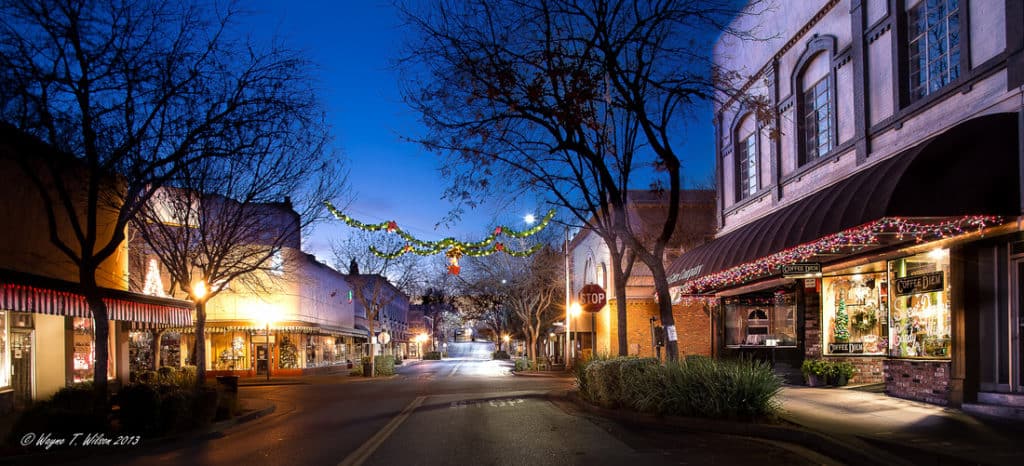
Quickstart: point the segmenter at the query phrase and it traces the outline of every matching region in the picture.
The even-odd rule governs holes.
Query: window
[[[10,378],[11,372],[7,346],[8,336],[7,312],[3,311],[0,311],[0,388],[8,387],[11,383]]]
[[[888,345],[887,321],[888,311],[888,287],[885,274],[886,273],[856,273],[832,277],[827,277],[822,280],[822,306],[823,314],[822,331],[825,343],[824,352],[831,355],[858,354],[884,355]]]
[[[737,147],[738,179],[738,199],[744,199],[751,196],[757,192],[758,188],[758,162],[756,142],[756,133],[752,133],[744,139],[739,141]]]
[[[774,292],[754,293],[725,299],[725,333],[726,345],[730,347],[768,346],[793,347],[797,346],[796,331],[796,314],[795,293],[791,290],[780,289]]]
[[[271,273],[278,276],[283,276],[284,272],[284,259],[282,250],[278,250],[273,253],[271,260]]]
[[[74,383],[93,381],[95,360],[95,323],[93,319],[74,317],[72,321],[73,368],[72,379]],[[110,330],[109,334],[108,367],[108,380],[116,377],[114,362],[117,354],[114,350],[115,332]]]
[[[913,102],[943,87],[959,77],[960,69],[959,14],[958,0],[923,0],[908,10],[908,52],[909,98]]]
[[[804,142],[801,164],[805,164],[825,155],[833,148],[832,129],[833,112],[829,77],[826,76],[804,90],[803,99],[801,103],[803,121],[802,125]]]
[[[948,280],[949,262],[948,250],[939,249],[931,252],[889,262],[890,290],[893,305],[890,317],[890,356],[902,358],[950,358],[951,315],[949,301],[949,284]]]

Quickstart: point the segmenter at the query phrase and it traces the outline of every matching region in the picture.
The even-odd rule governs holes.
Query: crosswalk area
[[[490,408],[499,408],[514,407],[522,405],[524,403],[524,399],[520,398],[509,398],[505,399],[475,400],[464,400],[452,401],[448,409]]]

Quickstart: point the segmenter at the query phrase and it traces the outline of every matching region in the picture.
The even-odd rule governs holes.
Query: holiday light
[[[407,243],[396,251],[383,251],[372,244],[369,249],[373,254],[386,259],[394,259],[408,253],[424,256],[436,255],[444,252],[450,261],[449,270],[452,274],[459,274],[458,260],[463,256],[478,257],[488,256],[497,252],[502,252],[515,257],[525,257],[531,255],[540,249],[543,245],[535,245],[523,251],[510,250],[504,243],[495,241],[501,236],[513,238],[524,238],[535,235],[544,229],[555,215],[555,210],[550,210],[538,224],[526,230],[517,231],[505,226],[497,226],[491,234],[479,241],[465,242],[449,237],[436,241],[426,241],[418,239],[398,226],[397,222],[392,220],[374,224],[363,223],[337,210],[329,201],[325,201],[326,208],[337,218],[345,222],[348,226],[370,232],[375,232],[384,230],[390,234],[397,234]]]
[[[753,261],[747,262],[716,273],[709,274],[684,283],[679,288],[680,295],[698,295],[705,292],[743,283],[754,279],[779,273],[783,265],[805,261],[814,256],[821,254],[834,254],[845,248],[854,251],[880,244],[878,236],[884,234],[895,234],[898,240],[914,239],[915,243],[950,238],[974,231],[980,232],[986,227],[1001,223],[1001,216],[965,216],[960,218],[937,223],[920,222],[910,218],[894,217],[887,217],[807,243],[802,244]]]

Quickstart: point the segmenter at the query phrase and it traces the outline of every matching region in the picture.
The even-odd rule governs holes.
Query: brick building
[[[713,305],[715,352],[724,356],[743,354],[772,360],[780,371],[791,373],[805,358],[850,361],[860,369],[854,382],[883,382],[889,395],[992,413],[1015,413],[1024,405],[1024,349],[1021,345],[1021,291],[1024,287],[1024,236],[1021,232],[1021,130],[1024,126],[1024,3],[1016,0],[831,0],[816,2],[778,2],[764,14],[738,17],[733,27],[773,33],[762,41],[723,35],[714,46],[714,62],[743,76],[725,85],[738,91],[723,98],[715,107],[719,232],[715,240],[681,256],[668,271],[677,296]]]

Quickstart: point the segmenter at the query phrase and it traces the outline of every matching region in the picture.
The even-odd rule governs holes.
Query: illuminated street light
[[[208,292],[208,290],[204,280],[200,280],[200,281],[196,283],[193,287],[192,292],[193,297],[198,300],[201,300],[205,298]]]
[[[536,219],[535,215],[531,213],[524,216],[524,220],[527,224],[531,224],[535,223]]]

